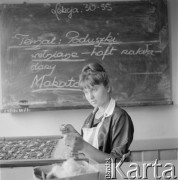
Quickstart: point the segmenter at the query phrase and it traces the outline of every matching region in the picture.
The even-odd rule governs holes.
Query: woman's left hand
[[[68,133],[65,139],[65,144],[70,147],[73,152],[75,152],[82,151],[84,149],[86,142],[84,141],[82,136],[77,133]]]

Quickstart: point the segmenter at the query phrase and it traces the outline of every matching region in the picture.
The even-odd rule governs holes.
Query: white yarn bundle
[[[88,173],[96,172],[96,171],[93,166],[89,165],[89,163],[85,161],[76,161],[72,158],[70,158],[61,165],[56,164],[54,165],[53,166],[52,170],[47,174],[47,178],[50,178],[56,176],[54,177],[60,178],[64,178],[74,176],[80,175]]]

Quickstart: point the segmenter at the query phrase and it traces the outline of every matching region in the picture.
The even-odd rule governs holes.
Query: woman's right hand
[[[62,134],[74,133],[78,133],[75,129],[71,124],[63,124],[60,126],[60,130]]]

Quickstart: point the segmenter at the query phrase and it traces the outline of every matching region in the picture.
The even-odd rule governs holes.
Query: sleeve
[[[124,155],[124,159],[130,154],[129,147],[133,139],[134,128],[133,125],[132,121],[129,115],[125,112],[123,113],[122,113],[120,117],[116,117],[116,119],[112,129],[112,145],[111,154],[115,156],[117,158],[122,159]]]

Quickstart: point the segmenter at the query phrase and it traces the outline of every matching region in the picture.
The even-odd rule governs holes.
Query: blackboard
[[[2,107],[2,112],[26,112],[40,110],[73,109],[90,107],[78,85],[78,76],[83,66],[91,62],[99,62],[104,66],[110,77],[112,87],[113,97],[117,100],[117,104],[121,106],[128,106],[172,104],[169,49],[168,26],[167,1],[163,0],[142,0],[140,1],[84,2],[76,3],[34,3],[12,4],[1,4],[0,9],[1,17],[0,21],[1,51]]]

